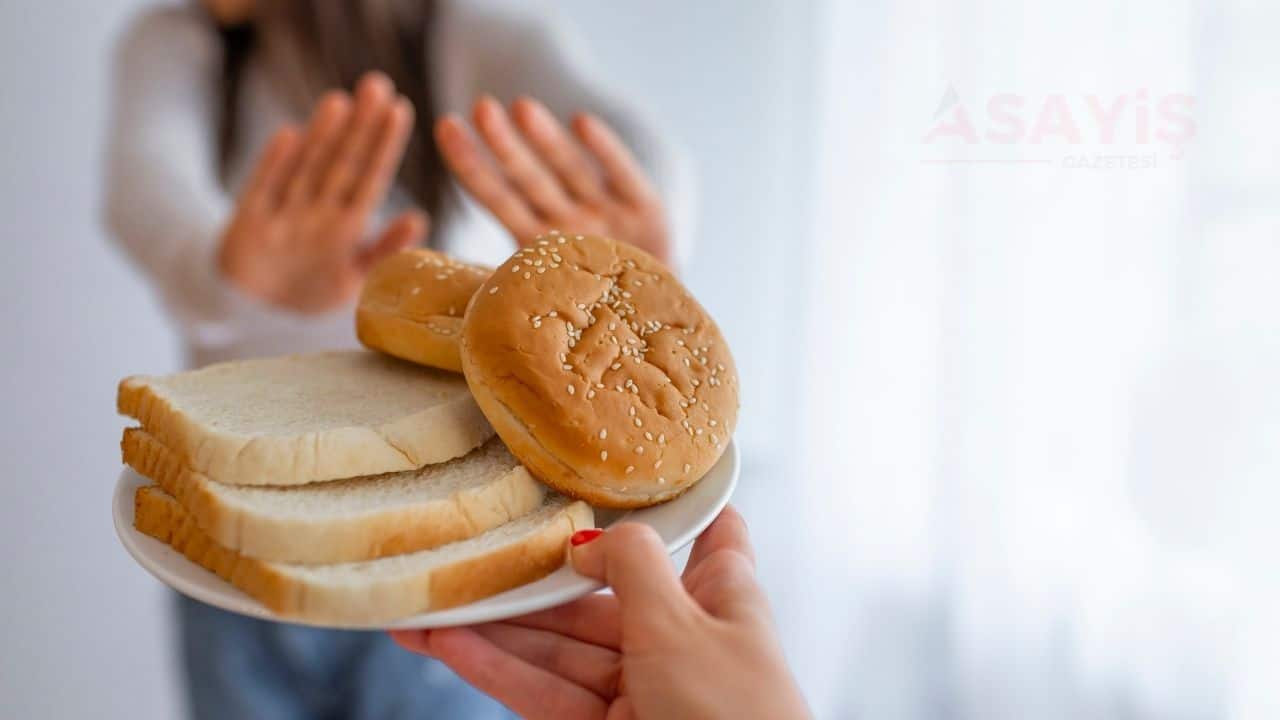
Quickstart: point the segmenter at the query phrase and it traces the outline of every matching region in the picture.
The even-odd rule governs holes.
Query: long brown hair
[[[317,87],[308,89],[314,96],[320,88],[353,88],[359,77],[372,69],[384,72],[414,105],[416,122],[397,181],[435,219],[446,209],[450,199],[449,176],[430,132],[434,114],[433,77],[429,65],[436,6],[432,0],[271,0],[257,3],[259,12],[247,23],[219,28],[224,48],[218,138],[220,169],[224,173],[236,149],[240,89],[247,59],[260,46],[265,26],[286,29]]]

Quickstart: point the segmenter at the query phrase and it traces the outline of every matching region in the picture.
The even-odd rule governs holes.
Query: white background
[[[688,282],[726,327],[744,378],[743,444],[747,463],[741,493],[789,657],[820,717],[931,718],[1279,718],[1275,507],[1280,507],[1280,341],[1276,271],[1280,264],[1280,128],[1278,10],[1258,3],[1139,0],[1123,3],[747,1],[615,3],[559,2],[615,86],[643,103],[691,153],[699,171],[699,230]],[[97,223],[98,172],[110,42],[138,3],[119,2],[4,4],[0,11],[3,261],[0,266],[4,452],[9,472],[0,492],[4,590],[0,595],[0,711],[7,717],[173,717],[178,706],[163,592],[115,543],[107,503],[119,464],[113,388],[121,376],[176,367],[176,345],[142,283],[110,248]],[[1086,95],[1192,94],[1197,132],[1183,154],[1152,171],[1077,171],[1055,165],[927,164],[941,157],[1019,161],[1098,153],[1167,151],[1133,143],[1104,146],[1088,131],[1081,145],[1022,142],[996,148],[921,142],[948,87],[978,119],[992,94],[1022,95],[1029,124],[1046,96],[1060,94],[1079,111]]]

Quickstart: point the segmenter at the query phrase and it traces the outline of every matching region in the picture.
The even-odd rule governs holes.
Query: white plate
[[[135,489],[151,482],[126,467],[119,478],[113,500],[113,514],[116,531],[123,545],[139,564],[163,583],[188,596],[219,608],[251,617],[307,623],[293,618],[283,619],[228,583],[193,563],[167,545],[137,531],[133,526]],[[659,506],[623,513],[596,509],[597,524],[604,527],[624,519],[648,524],[658,532],[670,553],[675,553],[692,542],[710,523],[727,503],[738,479],[740,462],[736,445],[731,442],[719,462],[691,489],[673,501]],[[367,629],[425,628],[472,624],[500,620],[563,604],[600,589],[601,584],[578,575],[566,566],[543,579],[467,605],[417,615],[385,623],[324,626]]]

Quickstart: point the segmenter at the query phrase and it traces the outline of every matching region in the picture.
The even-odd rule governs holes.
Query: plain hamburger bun
[[[470,302],[463,322],[461,352],[463,371],[477,403],[510,450],[540,479],[562,492],[604,507],[641,507],[669,500],[689,488],[721,457],[735,428],[739,400],[737,375],[729,347],[715,322],[665,266],[642,250],[609,239],[551,234],[513,255],[483,283]]]
[[[461,371],[457,341],[463,313],[470,298],[492,271],[488,268],[461,262],[441,253],[426,249],[413,249],[384,258],[371,269],[364,286],[356,312],[356,332],[360,342],[369,348],[415,363],[457,372]]]

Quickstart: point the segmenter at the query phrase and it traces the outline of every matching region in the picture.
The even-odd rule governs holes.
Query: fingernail
[[[598,528],[591,528],[578,531],[571,536],[570,540],[571,546],[580,546],[595,539],[605,532]]]

